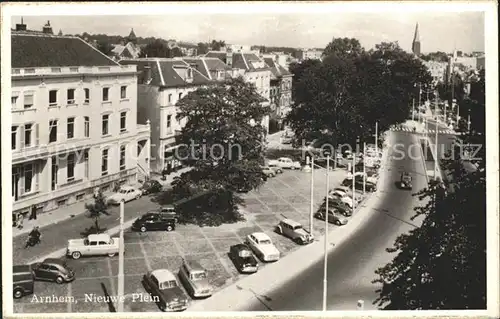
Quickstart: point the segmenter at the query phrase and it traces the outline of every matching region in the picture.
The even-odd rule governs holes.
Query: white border
[[[498,189],[499,174],[498,103],[498,21],[496,2],[491,1],[487,2],[476,1],[464,2],[457,1],[439,2],[357,2],[317,3],[239,2],[223,3],[219,2],[205,3],[149,3],[139,2],[71,4],[67,3],[2,3],[1,47],[2,51],[1,69],[2,79],[1,101],[2,139],[10,135],[11,117],[9,97],[11,72],[10,63],[10,36],[11,16],[66,15],[109,15],[110,11],[115,15],[206,14],[221,13],[225,14],[280,13],[323,13],[329,10],[333,12],[436,12],[485,11],[486,86],[487,124],[487,203],[487,259],[488,263],[487,274],[487,311],[395,311],[391,312],[375,311],[334,311],[326,313],[319,312],[225,313],[202,313],[190,312],[175,314],[174,317],[253,317],[259,315],[274,316],[279,315],[316,317],[320,316],[367,317],[429,317],[434,316],[457,317],[499,317],[499,217],[498,208],[499,204]],[[12,286],[12,258],[7,257],[12,255],[11,227],[12,223],[10,212],[12,208],[11,189],[11,157],[4,154],[10,152],[6,147],[2,147],[8,151],[2,153],[2,213],[3,283],[2,288]],[[35,314],[41,318],[65,318],[69,317],[102,318],[115,317],[126,318],[165,317],[165,313],[129,313],[119,314],[102,313],[80,314]],[[4,314],[13,317],[35,317],[27,314],[12,314],[12,295],[10,289],[6,289],[4,296]]]

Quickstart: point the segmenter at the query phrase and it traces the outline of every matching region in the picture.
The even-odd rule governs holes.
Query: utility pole
[[[356,157],[356,153],[353,154],[352,167],[353,172],[352,175],[352,189],[353,193],[352,198],[352,209],[354,213],[355,207],[355,176],[356,168],[355,170]]]
[[[413,97],[412,104],[412,121],[414,121],[415,107],[415,100]]]
[[[439,129],[438,124],[439,123],[435,122],[435,159],[434,172],[434,176],[435,180],[437,180],[438,164],[438,133]],[[438,104],[438,101],[436,96],[435,103],[435,111],[437,115]]]
[[[421,83],[419,83],[419,90],[418,105],[420,111],[421,103],[421,93],[422,95]]]
[[[377,157],[378,157],[378,122],[376,122],[375,125],[375,149]]]
[[[311,161],[311,182],[310,201],[310,227],[309,231],[312,236],[313,233],[313,214],[314,208],[313,204],[314,186],[314,157],[312,156],[310,157]],[[327,174],[328,176],[328,171]]]
[[[323,290],[323,311],[327,311],[327,279],[328,271],[327,273],[328,265],[328,248],[329,244],[328,237],[328,228],[329,206],[329,180],[330,156],[331,155],[327,154],[326,161],[327,161],[326,166],[327,171],[326,182],[326,198],[324,218],[325,218],[325,226],[324,249],[324,267]]]
[[[366,142],[364,142],[363,149],[363,194],[367,193],[366,192]]]
[[[118,312],[124,312],[124,223],[124,204],[123,200],[120,204],[120,225],[119,248],[119,259],[118,280]]]

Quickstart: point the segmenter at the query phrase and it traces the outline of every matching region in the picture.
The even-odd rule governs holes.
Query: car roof
[[[270,240],[270,237],[266,234],[262,232],[256,232],[252,233],[252,234],[256,239],[260,241],[261,240]]]
[[[293,227],[297,226],[301,226],[301,224],[300,223],[290,219],[284,219],[280,221],[283,223],[284,223],[288,224]]]
[[[239,251],[246,250],[250,250],[250,249],[247,245],[240,243],[238,244],[237,244],[230,246],[237,250]]]
[[[151,273],[154,277],[158,279],[159,282],[162,282],[176,280],[176,278],[175,276],[170,270],[166,269],[158,269],[151,272]]]
[[[176,207],[172,204],[164,204],[166,205],[162,205],[161,204],[160,209],[169,209],[174,208]]]
[[[281,160],[286,159],[287,160],[292,158],[286,157],[281,157],[277,160]]]
[[[92,235],[88,235],[88,240],[91,241],[107,240],[111,237],[110,236],[109,234],[90,234]]]
[[[205,270],[198,261],[194,260],[188,260],[184,259],[184,263],[190,271],[205,271]]]
[[[135,189],[134,187],[125,185],[126,186],[121,186],[121,189],[124,190],[135,190]]]

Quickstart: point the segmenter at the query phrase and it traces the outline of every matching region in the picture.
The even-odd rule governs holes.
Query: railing
[[[105,73],[136,72],[137,68],[136,65],[115,65],[117,66],[96,67],[69,67],[53,68],[49,67],[45,68],[42,67],[38,68],[12,68],[12,76],[16,77],[19,76],[44,75],[51,75],[72,74],[70,75],[79,74],[86,74],[90,73],[92,74]]]
[[[150,132],[150,125],[146,124],[137,124],[137,132],[140,133],[146,133]]]

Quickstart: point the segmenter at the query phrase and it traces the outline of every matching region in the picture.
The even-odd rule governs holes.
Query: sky
[[[55,34],[61,29],[64,34],[99,33],[127,36],[132,28],[138,37],[158,37],[183,41],[196,42],[214,40],[223,40],[231,44],[240,44],[297,47],[315,47],[324,48],[333,37],[342,37],[357,38],[367,50],[379,42],[398,41],[403,49],[410,51],[416,23],[419,24],[421,51],[425,53],[438,51],[451,52],[455,49],[468,52],[485,50],[485,16],[483,12],[470,12],[421,11],[401,10],[397,12],[350,12],[332,9],[306,11],[294,10],[280,10],[280,6],[273,6],[266,10],[265,5],[261,5],[261,10],[243,10],[227,13],[214,11],[206,12],[175,12],[163,11],[161,15],[151,15],[151,11],[140,11],[138,15],[130,15],[130,11],[120,11],[119,15],[58,15],[74,11],[58,11],[56,15],[43,15],[36,16],[23,13],[24,22],[29,29],[40,30],[49,19]],[[11,28],[20,21],[19,15],[12,15],[11,20]],[[113,10],[98,11],[103,14]],[[139,14],[143,12],[150,14]]]

